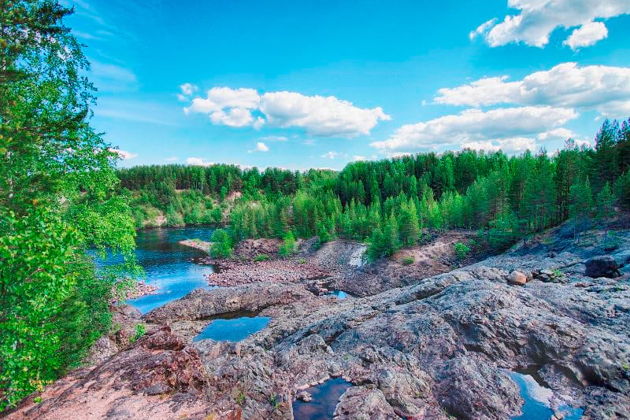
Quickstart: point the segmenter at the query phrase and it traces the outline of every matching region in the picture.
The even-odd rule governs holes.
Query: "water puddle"
[[[544,420],[551,419],[554,413],[551,407],[551,400],[553,396],[553,391],[541,385],[532,375],[513,372],[509,372],[510,377],[519,387],[524,403],[520,410],[524,413],[519,416],[512,417],[512,420]],[[564,415],[563,420],[578,420],[582,418],[584,409],[576,408],[566,405],[562,405],[557,410]]]
[[[330,292],[329,291],[328,295],[336,297],[336,298],[342,300],[352,296],[343,291],[339,290],[335,290]]]
[[[192,341],[198,341],[206,339],[211,339],[217,341],[224,341],[237,342],[243,340],[249,336],[265,328],[268,324],[271,318],[270,317],[248,316],[234,316],[236,317],[218,319],[212,320]]]
[[[341,378],[333,378],[305,390],[311,395],[312,400],[308,402],[297,400],[293,403],[294,420],[325,420],[332,419],[337,405],[341,396],[352,384]]]

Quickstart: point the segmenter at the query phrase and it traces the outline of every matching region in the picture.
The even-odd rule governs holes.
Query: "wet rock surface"
[[[151,332],[129,349],[116,354],[90,370],[76,372],[50,386],[43,394],[40,406],[28,402],[8,418],[76,419],[70,410],[82,410],[87,418],[202,418],[291,419],[293,401],[311,386],[337,376],[352,383],[340,398],[334,412],[338,419],[390,419],[398,417],[420,419],[504,419],[521,414],[524,401],[509,372],[529,372],[551,390],[554,406],[583,407],[586,419],[630,418],[630,285],[626,276],[615,279],[585,277],[585,261],[603,253],[597,235],[585,246],[556,230],[545,237],[520,244],[511,251],[450,272],[426,278],[367,297],[339,300],[311,293],[306,282],[258,283],[195,292],[144,315]],[[268,327],[237,343],[191,339],[211,318],[247,310],[271,318]],[[611,257],[630,251],[630,232],[618,231],[619,244]],[[512,271],[519,271],[529,280],[519,288],[509,283]]]

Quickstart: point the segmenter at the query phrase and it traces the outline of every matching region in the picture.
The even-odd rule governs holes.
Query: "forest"
[[[163,166],[142,166],[119,170],[118,175],[125,193],[131,196],[137,227],[151,226],[157,216],[164,215],[166,225],[213,224],[227,228],[232,245],[245,238],[275,237],[283,238],[287,235],[304,238],[316,236],[323,242],[339,237],[369,242],[371,259],[390,255],[398,249],[419,243],[427,231],[462,228],[479,230],[481,243],[495,251],[503,249],[518,239],[558,224],[571,217],[584,221],[611,216],[614,206],[630,208],[630,120],[619,122],[606,120],[594,137],[594,148],[579,147],[569,138],[564,148],[554,155],[541,151],[535,155],[529,152],[516,156],[508,156],[501,152],[490,153],[471,151],[419,154],[378,161],[361,161],[348,164],[342,171],[310,170],[303,173],[270,168],[263,171],[226,165],[198,166],[169,165]]]
[[[351,163],[340,172],[321,170],[298,172],[276,169],[243,169],[231,165],[195,166],[169,165],[118,169],[120,156],[90,123],[97,92],[86,76],[89,66],[81,45],[63,21],[73,10],[53,0],[19,0],[1,3],[0,14],[0,412],[15,407],[23,398],[41,389],[74,368],[79,367],[95,341],[113,329],[111,307],[124,298],[129,282],[119,280],[140,273],[134,257],[136,229],[144,227],[216,224],[214,253],[228,257],[235,243],[245,238],[273,237],[284,239],[282,254],[292,253],[296,238],[318,237],[321,243],[339,237],[368,242],[370,259],[388,256],[398,249],[420,243],[427,232],[459,228],[477,230],[487,246],[498,251],[520,238],[573,218],[587,224],[614,214],[615,207],[630,209],[630,121],[605,121],[596,135],[594,148],[577,147],[571,140],[558,154],[526,153],[518,156],[470,151],[421,154],[388,160]],[[95,259],[107,253],[120,255],[123,264],[98,270]]]

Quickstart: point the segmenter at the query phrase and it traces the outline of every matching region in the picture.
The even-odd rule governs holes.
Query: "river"
[[[186,227],[184,228],[166,228],[143,230],[139,231],[136,239],[137,245],[136,254],[138,262],[144,269],[146,274],[145,280],[147,284],[155,285],[159,288],[156,293],[127,301],[130,304],[140,310],[143,314],[166,303],[184,296],[193,290],[199,288],[210,288],[203,276],[213,272],[212,266],[197,265],[189,260],[205,256],[205,252],[189,247],[180,245],[178,242],[185,239],[195,239],[209,240],[213,231],[211,227]]]

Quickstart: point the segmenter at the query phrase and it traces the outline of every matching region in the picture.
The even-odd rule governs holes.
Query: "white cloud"
[[[589,22],[574,30],[570,36],[562,43],[568,46],[572,49],[575,50],[581,47],[585,47],[594,45],[597,42],[608,37],[608,28],[601,22]]]
[[[466,143],[462,145],[462,149],[482,150],[490,152],[494,152],[500,150],[508,154],[516,154],[524,152],[528,150],[534,152],[539,149],[539,147],[534,139],[526,137],[514,137],[512,138],[500,139],[492,141],[479,141]]]
[[[265,137],[260,137],[259,140],[264,141],[280,142],[284,142],[288,141],[288,138],[284,136],[263,136]]]
[[[186,159],[186,163],[189,165],[194,166],[210,166],[215,164],[212,162],[205,161],[204,159],[197,157],[190,157]]]
[[[137,154],[133,153],[123,150],[112,148],[109,149],[109,151],[115,153],[123,160],[129,160],[134,158],[138,156]]]
[[[562,140],[566,140],[570,138],[576,139],[577,134],[570,130],[562,127],[539,133],[537,136],[537,140],[545,142],[546,141]]]
[[[195,85],[190,83],[185,83],[181,85],[180,86],[180,92],[177,96],[180,101],[184,102],[190,100],[190,98],[198,89],[199,88]]]
[[[242,108],[232,108],[225,111],[221,110],[215,111],[210,114],[210,118],[213,123],[217,125],[224,125],[232,127],[242,127],[246,126],[251,125],[254,120],[252,115],[250,111],[246,109]]]
[[[404,151],[435,150],[440,147],[449,146],[458,146],[493,140],[532,137],[554,129],[577,117],[577,113],[571,109],[546,106],[537,107],[530,106],[515,108],[502,108],[486,111],[475,109],[469,109],[455,115],[448,115],[424,122],[413,124],[403,125],[387,140],[371,143],[373,147],[386,151]],[[516,147],[516,143],[512,142],[509,147]]]
[[[320,156],[323,158],[330,159],[335,159],[341,155],[337,152],[333,151],[330,151]]]
[[[268,146],[265,143],[261,142],[257,142],[256,145],[256,147],[252,150],[249,151],[250,153],[255,152],[267,152],[270,150]]]
[[[605,19],[630,13],[630,0],[508,0],[508,6],[521,12],[515,15],[508,15],[501,21],[495,20],[487,21],[470,33],[471,39],[481,35],[493,47],[505,45],[514,42],[522,42],[530,46],[543,47],[548,43],[550,34],[558,27],[569,28],[577,27],[581,31],[585,33],[593,30],[592,24],[595,19]],[[581,46],[593,45],[598,40],[591,34],[589,43]],[[606,27],[600,22],[598,33],[601,37],[601,26]]]
[[[175,156],[170,157],[164,159],[165,162],[169,162],[170,163],[175,162],[179,160],[179,158]]]
[[[572,107],[588,110],[596,110],[604,115],[612,117],[626,117],[630,108],[630,67],[594,66],[579,67],[575,62],[561,63],[549,70],[532,73],[519,81],[509,82],[506,76],[480,79],[469,84],[456,87],[439,89],[435,102],[452,105],[479,106],[507,103],[521,105],[549,105],[563,107]]]
[[[193,84],[189,83],[185,83],[179,86],[182,94],[189,96],[190,96],[198,90],[197,86]]]
[[[266,117],[269,124],[282,127],[300,127],[305,129],[309,134],[319,136],[333,136],[352,137],[369,134],[372,129],[376,126],[379,120],[389,120],[390,118],[380,107],[369,109],[358,108],[350,102],[338,99],[332,96],[325,97],[319,96],[307,96],[294,92],[281,91],[266,93],[262,96],[260,109]]]
[[[304,128],[308,134],[325,137],[329,136],[352,137],[369,134],[380,120],[387,120],[391,118],[379,107],[368,109],[360,108],[347,101],[341,100],[335,97],[308,96],[295,92],[282,91],[265,93],[260,96],[255,89],[216,87],[209,90],[206,98],[197,97],[192,99],[190,106],[183,109],[187,113],[207,113],[214,124],[226,125],[236,127],[252,126],[257,129],[266,124],[284,128],[293,127]],[[259,116],[253,115],[258,112]]]

